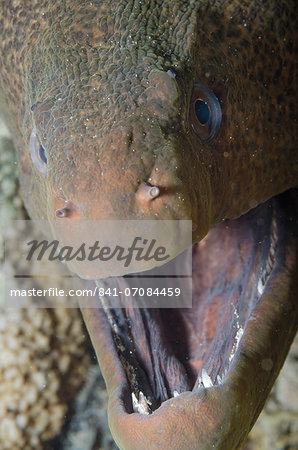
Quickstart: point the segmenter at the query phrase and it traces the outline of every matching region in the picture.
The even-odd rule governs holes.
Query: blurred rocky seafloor
[[[0,300],[0,450],[29,449],[81,450],[102,449],[108,450],[117,448],[109,432],[106,414],[107,394],[92,348],[79,311],[75,309],[47,310],[49,309],[7,310],[3,305],[3,291]],[[293,450],[298,448],[298,339],[296,338],[283,368],[264,409],[242,450]],[[9,134],[0,121],[0,244],[4,229],[10,219],[24,219],[25,215],[18,189],[18,178],[16,162],[11,143],[5,137]],[[3,253],[0,246],[0,297],[4,282],[4,274],[1,268]]]

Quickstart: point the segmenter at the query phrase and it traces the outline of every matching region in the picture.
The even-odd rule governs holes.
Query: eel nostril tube
[[[156,186],[148,186],[149,190],[148,188],[148,194],[150,199],[152,199],[156,198],[159,194],[160,192],[158,187]]]
[[[56,217],[59,218],[63,218],[67,217],[68,213],[68,209],[65,207],[60,209],[57,209],[55,212]]]
[[[138,200],[143,201],[149,201],[154,199],[159,196],[160,192],[159,188],[156,186],[151,186],[144,183],[142,183],[139,187],[136,193],[136,196]]]

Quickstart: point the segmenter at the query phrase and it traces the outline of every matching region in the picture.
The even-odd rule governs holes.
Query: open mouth
[[[226,221],[213,227],[201,242],[193,246],[192,293],[192,308],[155,309],[137,308],[107,308],[103,298],[100,312],[83,313],[109,389],[109,372],[111,364],[107,364],[107,357],[101,357],[103,345],[109,348],[109,360],[118,359],[117,364],[112,363],[113,369],[125,375],[117,391],[123,414],[136,413],[153,416],[170,398],[174,401],[184,393],[199,394],[203,389],[224,386],[232,373],[247,364],[266,375],[261,377],[265,387],[260,386],[260,380],[249,380],[252,384],[258,382],[260,391],[248,419],[247,433],[259,414],[286,355],[297,326],[297,308],[295,304],[295,273],[297,266],[297,192],[293,190],[272,199],[239,218]],[[99,327],[97,314],[100,314],[100,323],[105,323],[105,327]],[[104,338],[108,331],[109,338]]]

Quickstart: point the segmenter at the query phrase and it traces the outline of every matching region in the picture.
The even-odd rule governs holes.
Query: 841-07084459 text
[[[30,289],[10,289],[10,296],[27,296],[31,297],[54,296],[59,297],[72,296],[93,296],[97,295],[111,297],[118,297],[120,294],[128,297],[142,296],[169,296],[169,297],[181,295],[181,289],[177,287],[152,288],[150,287],[142,288],[144,287],[127,287],[120,291],[116,288],[105,288],[96,286],[94,289],[71,289],[67,291],[63,289],[54,288],[54,287],[46,289],[38,289],[34,288]]]

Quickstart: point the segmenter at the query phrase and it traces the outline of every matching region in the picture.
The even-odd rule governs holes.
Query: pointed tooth
[[[132,397],[132,403],[134,412],[137,412],[138,402],[138,401],[133,391],[131,395]]]
[[[141,414],[146,414],[146,415],[150,414],[149,406],[148,405],[152,403],[148,401],[142,391],[140,391],[139,396],[139,401],[137,398],[135,394],[134,393],[130,394],[132,395],[132,399],[133,407],[134,412],[137,412]]]
[[[264,290],[264,286],[261,279],[259,279],[258,283],[257,288],[259,295],[263,295],[262,294]]]
[[[202,369],[202,381],[205,388],[207,388],[213,386],[213,383],[209,375],[208,375],[206,370],[204,369]]]

